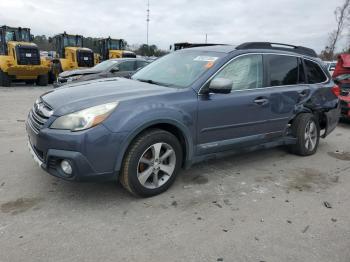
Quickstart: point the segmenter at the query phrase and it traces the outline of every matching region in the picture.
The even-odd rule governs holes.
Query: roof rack
[[[317,57],[317,53],[312,49],[305,47],[301,46],[297,46],[286,44],[279,43],[263,42],[246,42],[236,47],[236,49],[271,49],[295,52],[296,53],[313,57]]]

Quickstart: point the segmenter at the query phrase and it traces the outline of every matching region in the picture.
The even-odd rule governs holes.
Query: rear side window
[[[327,78],[323,71],[317,63],[305,59],[304,61],[307,75],[308,83],[313,84],[325,82],[327,79]]]
[[[279,55],[266,55],[267,60],[267,64],[269,68],[269,81],[268,86],[272,86],[293,85],[298,84],[298,74],[299,76],[298,69],[298,57]]]

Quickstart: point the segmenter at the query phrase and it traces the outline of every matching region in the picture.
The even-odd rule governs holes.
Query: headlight
[[[62,129],[74,131],[78,131],[87,129],[97,125],[104,121],[117,106],[119,102],[114,102],[92,107],[76,112],[66,115],[60,117],[55,120],[49,128],[56,129]]]
[[[75,76],[69,77],[67,78],[67,82],[75,81],[81,78],[83,75],[77,75]]]

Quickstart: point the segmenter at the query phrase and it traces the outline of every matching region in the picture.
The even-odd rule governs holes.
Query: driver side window
[[[232,91],[236,90],[253,89],[262,87],[263,77],[263,64],[262,55],[244,55],[233,60],[220,71],[214,78],[225,78],[233,81]]]

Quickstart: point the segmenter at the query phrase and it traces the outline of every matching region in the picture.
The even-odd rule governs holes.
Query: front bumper
[[[38,77],[40,75],[48,74],[49,70],[49,67],[42,65],[14,65],[10,67],[9,67],[7,71],[8,74],[16,79],[30,79]]]
[[[119,172],[116,168],[116,161],[122,156],[118,151],[125,138],[125,133],[112,133],[107,128],[102,125],[80,132],[72,132],[65,130],[55,130],[47,128],[41,129],[39,133],[36,133],[27,122],[26,127],[28,138],[28,143],[30,151],[34,158],[35,162],[51,175],[67,180],[84,181],[104,181],[117,179]],[[62,160],[68,160],[71,164],[74,172],[70,175],[66,175],[61,168],[60,164]]]

